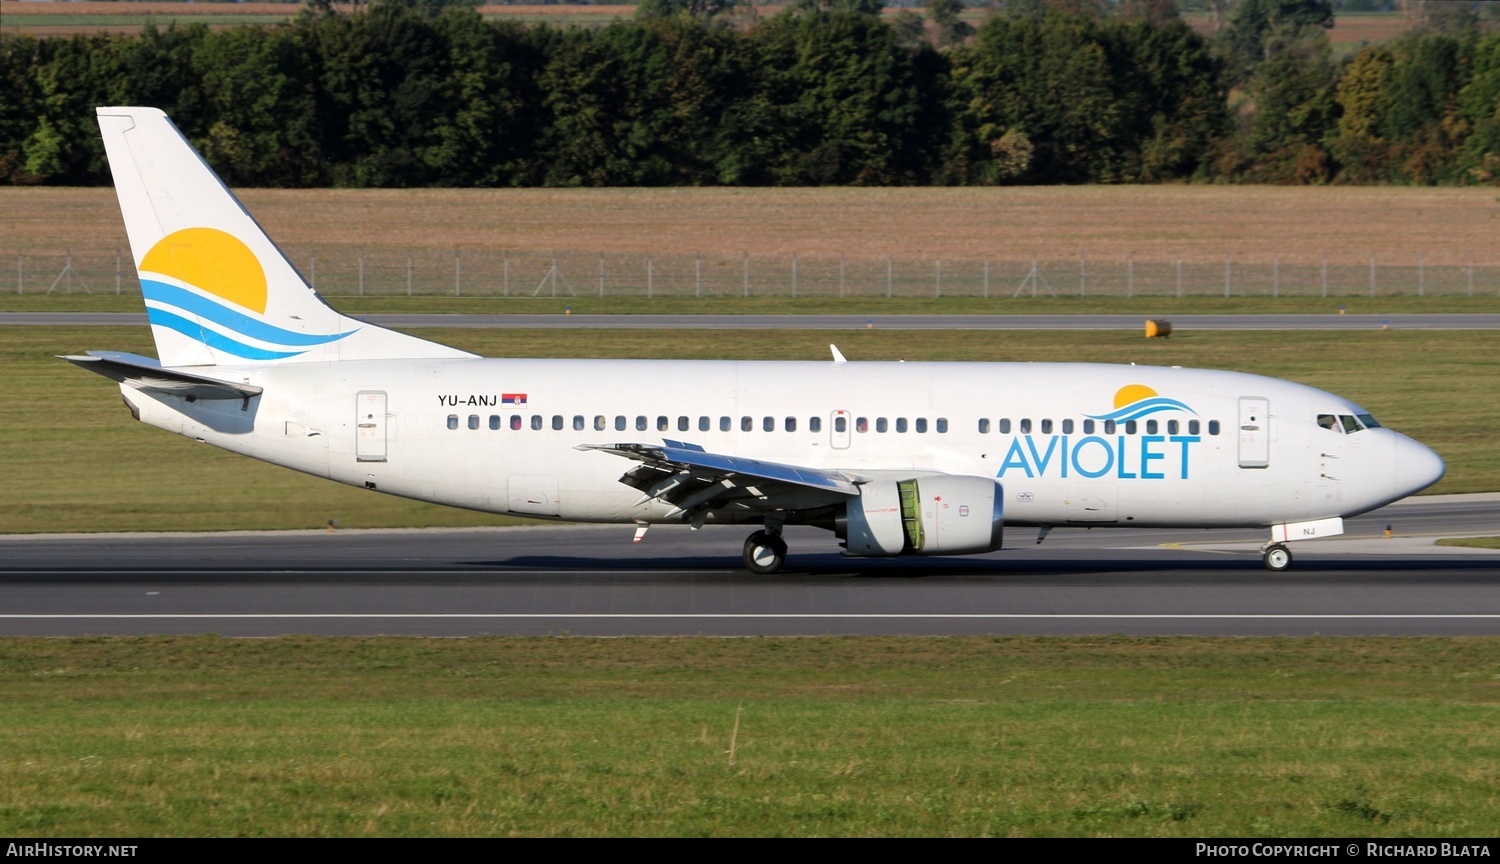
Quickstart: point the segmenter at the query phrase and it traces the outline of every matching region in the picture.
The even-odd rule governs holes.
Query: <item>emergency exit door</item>
[[[1239,399],[1238,450],[1239,468],[1266,468],[1269,464],[1270,436],[1269,411],[1268,399],[1261,397],[1242,397]]]
[[[362,391],[357,394],[356,443],[356,456],[358,462],[387,462],[387,394],[382,391]]]

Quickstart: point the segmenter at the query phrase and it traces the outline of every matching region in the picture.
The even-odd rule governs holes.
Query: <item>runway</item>
[[[394,328],[628,329],[724,329],[833,330],[882,329],[907,330],[1141,330],[1148,315],[612,315],[461,314],[372,314],[355,317],[378,326]],[[1259,331],[1264,330],[1342,331],[1390,329],[1440,330],[1500,330],[1500,313],[1465,313],[1461,314],[1350,314],[1190,315],[1168,316],[1176,331],[1209,330]],[[0,326],[146,326],[145,313],[90,313],[0,312]]]
[[[1345,537],[1296,544],[1293,569],[1273,574],[1260,566],[1259,531],[1057,530],[1038,547],[1033,530],[1009,529],[1006,551],[970,558],[843,559],[831,535],[812,529],[787,532],[792,550],[785,571],[771,577],[751,575],[739,567],[739,546],[747,529],[655,527],[635,546],[630,526],[546,526],[504,529],[15,537],[0,538],[0,636],[38,636],[220,633],[225,636],[324,635],[711,635],[724,636],[845,634],[1438,635],[1500,634],[1500,552],[1433,547],[1434,537],[1500,533],[1500,495],[1416,498],[1349,521]]]

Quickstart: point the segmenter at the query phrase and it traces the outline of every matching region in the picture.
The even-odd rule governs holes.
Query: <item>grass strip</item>
[[[1483,536],[1479,537],[1453,538],[1442,538],[1437,541],[1436,545],[1445,546],[1496,549],[1500,549],[1500,537],[1490,536]]]
[[[421,330],[421,335],[488,355],[516,357],[826,359],[831,341],[853,360],[1069,360],[1238,369],[1294,380],[1350,397],[1372,411],[1383,423],[1433,446],[1448,462],[1448,476],[1432,491],[1447,493],[1500,490],[1500,453],[1493,445],[1495,428],[1500,428],[1500,332],[1377,331],[1353,333],[1249,332],[1186,332],[1167,340],[1146,340],[1135,332],[785,331],[768,340],[765,331],[677,331],[585,330],[450,330]],[[0,485],[0,530],[6,533],[317,528],[334,519],[342,527],[452,526],[508,524],[516,520],[406,501],[313,478],[212,448],[131,421],[111,383],[55,359],[53,355],[105,348],[152,354],[147,327],[17,327],[0,329],[0,359],[8,373],[0,398],[6,483]]]
[[[1500,756],[1500,639],[892,638],[716,639],[227,639],[222,638],[0,640],[0,834],[31,837],[517,835],[1067,836],[1492,837],[1500,793],[1493,769]]]

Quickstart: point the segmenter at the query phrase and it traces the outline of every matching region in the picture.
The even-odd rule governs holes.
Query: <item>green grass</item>
[[[1500,537],[1492,536],[1483,536],[1481,537],[1451,538],[1439,539],[1436,545],[1447,546],[1495,549],[1500,549]]]
[[[1387,314],[1500,312],[1500,297],[1395,296],[1373,298],[1358,296],[1322,298],[1216,297],[1096,298],[923,298],[749,297],[636,297],[516,298],[421,296],[413,297],[329,297],[329,303],[347,314],[405,313],[494,314],[563,314],[569,307],[574,314],[826,314],[849,315],[998,314],[1134,314],[1148,317],[1195,314],[1338,314],[1341,306],[1350,314]],[[0,312],[143,312],[139,295],[94,295],[0,294]]]
[[[32,837],[512,835],[547,836],[867,836],[1492,837],[1500,793],[1493,767],[1500,758],[1500,642],[1493,638],[1445,639],[672,639],[225,639],[197,638],[0,640],[0,835]]]
[[[832,341],[851,359],[1018,360],[1072,360],[1229,368],[1296,380],[1352,398],[1373,412],[1383,423],[1431,445],[1447,460],[1448,474],[1433,492],[1500,491],[1500,451],[1493,445],[1500,423],[1500,332],[1376,331],[1348,333],[1252,332],[1184,332],[1168,340],[1146,340],[1134,331],[1049,332],[919,331],[783,331],[770,340],[764,331],[673,331],[669,339],[656,332],[621,330],[451,330],[421,331],[421,335],[491,356],[662,357],[668,358],[825,359]],[[147,327],[0,327],[0,358],[7,375],[0,392],[0,460],[6,465],[6,482],[0,485],[0,533],[318,528],[332,518],[342,527],[438,526],[508,524],[509,519],[396,499],[317,479],[205,446],[132,421],[112,383],[52,357],[104,348],[154,354]]]

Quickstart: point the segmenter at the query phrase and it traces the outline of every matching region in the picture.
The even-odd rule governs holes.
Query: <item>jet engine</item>
[[[845,555],[865,557],[892,556],[904,554],[929,555],[968,554],[999,550],[1002,544],[1003,486],[994,479],[976,476],[934,475],[899,481],[878,481],[860,485],[860,496],[843,505],[843,517],[837,521],[837,535],[845,541]]]

